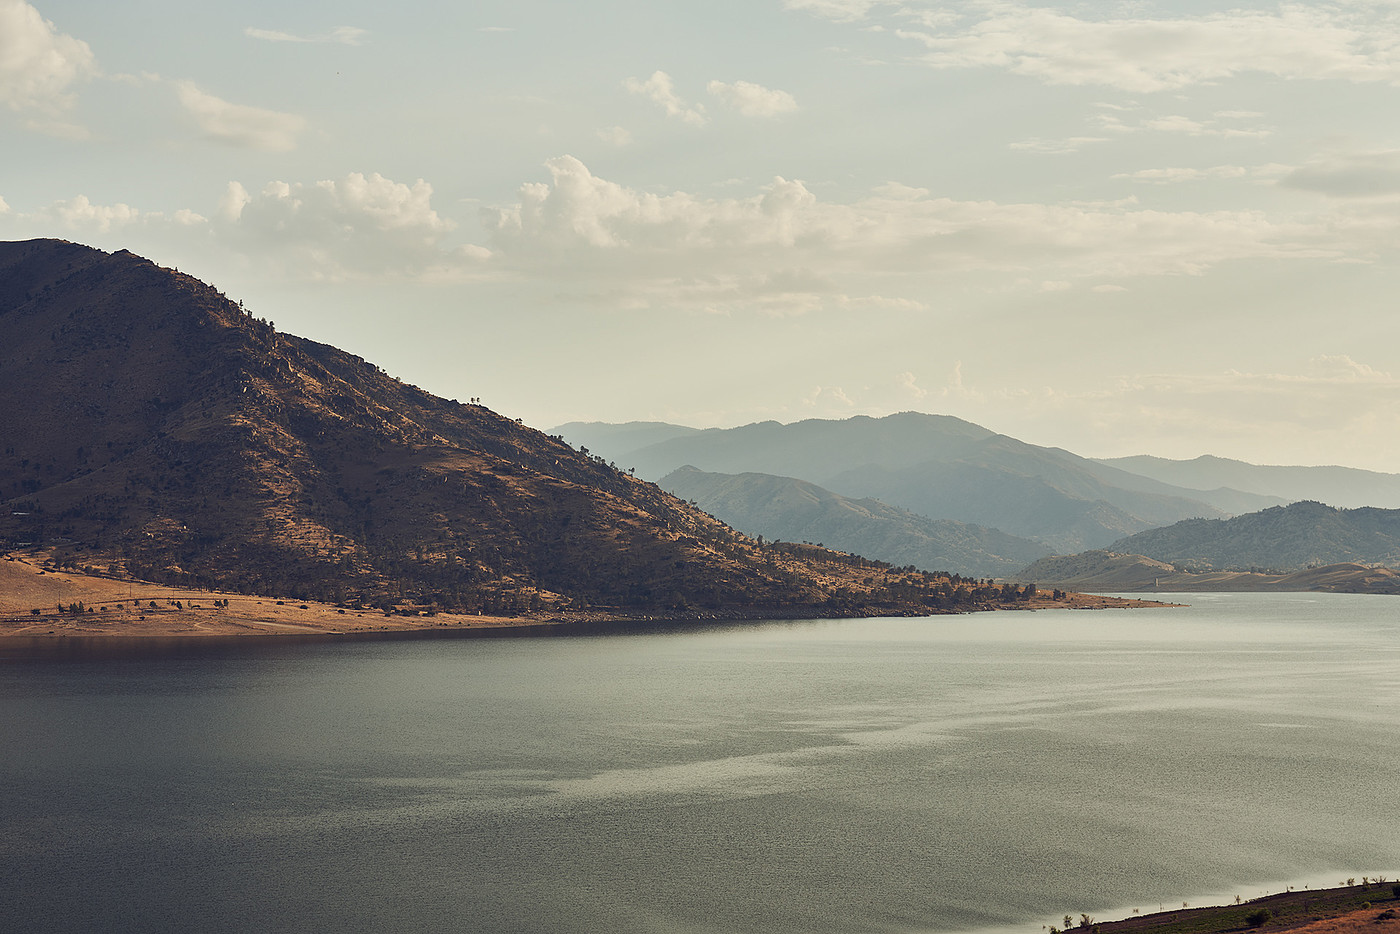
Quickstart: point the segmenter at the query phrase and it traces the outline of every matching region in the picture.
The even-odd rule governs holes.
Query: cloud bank
[[[96,58],[87,43],[61,33],[30,4],[21,0],[0,0],[0,103],[15,111],[26,111],[49,117],[70,107],[73,102],[72,88],[97,73]]]
[[[787,0],[785,7],[840,22],[855,22],[888,9],[893,34],[924,46],[923,63],[936,68],[998,68],[1050,84],[1111,87],[1136,94],[1169,91],[1251,73],[1289,79],[1400,83],[1400,25],[1386,3],[1352,2],[1324,5],[1285,4],[1273,10],[1230,9],[1196,16],[1156,17],[1139,13],[1088,18],[1066,10],[998,0],[944,4],[893,5],[872,0]]]

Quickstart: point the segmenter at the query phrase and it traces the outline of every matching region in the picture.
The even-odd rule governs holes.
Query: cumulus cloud
[[[708,92],[745,116],[754,117],[771,117],[795,111],[798,103],[791,94],[785,91],[769,89],[747,81],[737,81],[730,85],[716,80],[708,84]]]
[[[82,194],[27,212],[4,215],[7,226],[34,235],[52,235],[54,230],[70,231],[91,240],[100,235],[122,235],[116,246],[154,250],[174,240],[188,247],[192,233],[223,256],[240,255],[268,274],[289,279],[339,280],[464,279],[484,276],[493,256],[485,248],[448,242],[456,223],[440,215],[432,204],[433,186],[420,179],[409,185],[377,174],[351,173],[339,178],[309,182],[271,181],[253,189],[235,180],[211,198],[212,209],[203,214],[186,208],[170,212],[144,211],[125,203],[101,204]]]
[[[420,179],[410,186],[377,174],[351,173],[341,178],[308,184],[273,181],[253,195],[239,182],[231,182],[219,206],[217,234],[249,252],[276,256],[285,269],[302,268],[310,275],[332,278],[353,278],[380,274],[413,276],[426,274],[450,262],[442,241],[456,224],[440,216],[431,204],[432,186]]]
[[[191,115],[204,133],[211,138],[236,146],[274,152],[293,150],[297,144],[297,136],[305,128],[305,120],[300,116],[246,105],[234,104],[202,91],[192,82],[180,81],[175,83],[179,101]]]
[[[516,202],[483,210],[494,269],[534,279],[569,282],[570,293],[632,308],[696,306],[729,313],[750,309],[790,315],[817,308],[854,309],[884,293],[882,301],[919,306],[904,295],[923,294],[940,278],[995,273],[1019,291],[1116,282],[1142,276],[1200,275],[1234,260],[1373,260],[1400,235],[1400,216],[1359,212],[1276,217],[1259,210],[1172,211],[1147,208],[1134,201],[1043,204],[959,200],[931,195],[927,190],[889,183],[851,200],[825,201],[800,180],[779,177],[745,195],[711,196],[684,191],[644,192],[595,175],[578,158],[562,156],[546,162],[550,179],[522,185]],[[774,270],[820,270],[820,276],[786,277],[780,289]]]
[[[1141,209],[1132,203],[1056,205],[958,201],[899,186],[886,186],[853,203],[824,203],[799,180],[778,179],[748,198],[706,198],[684,192],[658,194],[641,192],[593,175],[581,161],[567,155],[547,162],[553,182],[523,185],[518,204],[490,211],[485,218],[499,252],[511,262],[538,265],[543,272],[631,270],[634,275],[665,277],[801,266],[831,273],[898,274],[978,269],[1027,270],[1054,265],[1061,276],[1196,273],[1233,258],[1328,256],[1328,249],[1308,242],[1305,230],[1250,211],[1170,212]]]
[[[67,109],[73,102],[72,90],[75,85],[93,76],[97,69],[95,57],[86,42],[61,33],[32,6],[22,0],[0,0],[0,101],[13,110],[50,115]],[[42,128],[46,123],[41,120],[35,125]]]
[[[1110,86],[1131,92],[1160,92],[1255,72],[1288,79],[1336,79],[1357,82],[1400,82],[1400,30],[1391,17],[1375,15],[1365,4],[1330,6],[1285,5],[1276,11],[1235,9],[1193,17],[1165,18],[1130,16],[1084,19],[1063,11],[1010,3],[964,4],[965,14],[951,22],[946,9],[916,19],[923,27],[901,28],[896,34],[926,46],[925,63],[938,68],[995,67],[1053,84]]]
[[[282,31],[247,27],[243,30],[247,36],[264,41],[293,43],[314,43],[319,44],[330,43],[354,46],[361,45],[368,34],[368,30],[351,26],[337,26],[328,33],[306,36],[300,36]]]
[[[36,232],[61,230],[78,236],[89,237],[109,234],[114,232],[176,230],[186,231],[190,228],[206,226],[208,222],[204,216],[185,208],[169,214],[156,211],[143,211],[125,203],[104,204],[92,201],[87,195],[80,195],[60,200],[34,210],[22,213],[10,211],[0,200],[0,213],[20,226]]]
[[[662,107],[668,116],[677,118],[693,126],[703,126],[706,122],[703,105],[691,106],[676,94],[673,81],[667,73],[657,70],[646,80],[630,77],[624,81],[624,87],[631,93],[648,99]]]

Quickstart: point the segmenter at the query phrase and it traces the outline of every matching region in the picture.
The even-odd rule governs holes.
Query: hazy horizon
[[[1162,2],[1091,8],[1064,2],[769,0],[758,4],[474,3],[195,6],[152,0],[137,9],[67,0],[0,0],[0,240],[52,237],[134,252],[202,278],[290,332],[343,347],[442,397],[471,398],[542,429],[572,421],[661,421],[705,428],[916,411],[953,415],[1012,437],[1089,456],[1225,457],[1263,465],[1340,465],[1394,473],[1400,463],[1400,374],[1387,347],[1400,346],[1400,322],[1392,308],[1400,266],[1400,137],[1384,120],[1400,87],[1400,11],[1382,0],[1303,4]]]

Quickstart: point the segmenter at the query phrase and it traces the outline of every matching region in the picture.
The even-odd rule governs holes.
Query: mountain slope
[[[1400,508],[1400,474],[1378,472],[1337,466],[1321,467],[1266,466],[1206,455],[1190,460],[1173,460],[1148,456],[1137,456],[1098,460],[1098,462],[1172,484],[1200,488],[1228,487],[1276,497],[1286,502],[1314,500],[1343,508],[1370,506],[1385,508]]]
[[[1223,520],[1190,520],[1127,537],[1110,546],[1113,552],[1140,554],[1161,561],[1196,569],[1263,569],[1286,571],[1350,562],[1365,564],[1400,565],[1400,510],[1387,510],[1368,507],[1346,510],[1306,501]]]
[[[1046,586],[1103,592],[1156,592],[1169,593],[1214,592],[1299,591],[1386,594],[1400,594],[1400,571],[1351,563],[1331,564],[1283,573],[1240,571],[1191,571],[1140,555],[1091,550],[1078,555],[1049,557],[1035,562],[1016,575],[1017,579]]]
[[[810,541],[892,563],[979,577],[1005,577],[1050,551],[1038,543],[982,527],[946,520],[932,520],[871,499],[853,500],[804,481],[755,473],[733,475],[704,472],[685,466],[661,479],[660,486],[749,534],[794,541]]]
[[[440,399],[387,375],[372,364],[332,347],[278,332],[208,285],[123,251],[112,255],[59,240],[0,244],[0,542],[80,551],[85,563],[148,580],[325,599],[507,611],[557,606],[809,608],[916,605],[936,582],[913,578],[866,587],[860,560],[813,549],[766,550],[658,488],[480,406]]]

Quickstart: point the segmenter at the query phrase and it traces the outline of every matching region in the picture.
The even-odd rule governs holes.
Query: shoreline
[[[906,607],[725,607],[702,610],[630,610],[608,607],[504,616],[411,610],[392,614],[376,609],[268,596],[181,588],[46,567],[13,552],[0,561],[0,646],[11,647],[69,640],[211,639],[216,638],[283,637],[351,638],[368,636],[425,635],[459,632],[514,632],[521,635],[560,630],[677,624],[897,616],[957,615],[913,611]],[[978,611],[1007,612],[1046,609],[1091,609],[1164,607],[1172,604],[1133,598],[1075,593],[1058,602],[1044,594],[1022,605],[978,607]]]
[[[1367,877],[1360,885],[1349,879],[1336,886],[1316,888],[1287,886],[1286,890],[1225,904],[1168,909],[1109,921],[1090,920],[1088,925],[1077,922],[1059,934],[1080,932],[1100,934],[1223,934],[1238,931],[1285,932],[1316,934],[1394,934],[1400,930],[1400,883],[1387,876]]]

